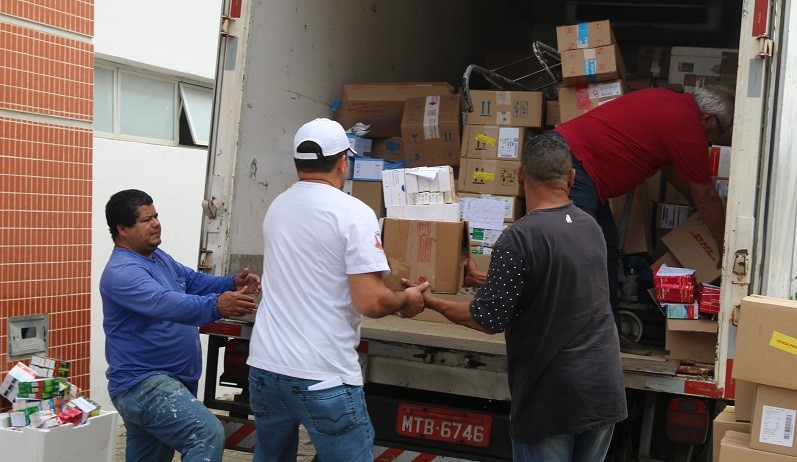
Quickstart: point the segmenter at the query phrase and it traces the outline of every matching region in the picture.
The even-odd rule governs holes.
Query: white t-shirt
[[[362,202],[331,186],[319,183],[299,181],[277,197],[267,211],[262,227],[264,239],[264,261],[262,275],[262,297],[256,317],[247,365],[288,376],[316,380],[326,380],[339,376],[348,385],[363,385],[363,379],[356,351],[360,338],[361,314],[353,307],[347,275],[380,272],[384,278],[389,272],[389,267],[382,247],[379,224],[372,210]]]

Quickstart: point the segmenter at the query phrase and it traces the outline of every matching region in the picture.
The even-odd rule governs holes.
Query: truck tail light
[[[670,400],[667,412],[666,424],[667,436],[671,441],[693,445],[697,445],[702,444],[705,440],[708,432],[709,422],[709,417],[706,402],[701,399],[679,397],[675,397]]]

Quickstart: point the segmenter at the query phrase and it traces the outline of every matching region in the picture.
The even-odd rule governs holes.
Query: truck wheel
[[[634,312],[627,310],[620,310],[621,326],[621,333],[627,338],[632,341],[637,342],[642,338],[643,332],[643,323],[639,316]]]

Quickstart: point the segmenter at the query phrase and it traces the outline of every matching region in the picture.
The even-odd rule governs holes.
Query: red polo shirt
[[[576,158],[582,161],[584,168],[594,183],[601,201],[605,203],[609,198],[621,196],[655,174],[661,167],[675,164],[678,177],[699,184],[709,184],[711,180],[707,140],[701,119],[701,113],[691,94],[679,94],[663,88],[649,88],[632,92],[593,109],[583,115],[557,126],[555,130],[565,139]]]

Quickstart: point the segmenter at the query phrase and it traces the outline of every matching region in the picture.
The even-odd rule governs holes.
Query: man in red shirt
[[[554,131],[564,139],[570,148],[577,175],[569,196],[574,204],[594,217],[602,229],[607,245],[607,262],[612,310],[620,333],[620,320],[618,304],[619,235],[607,200],[630,191],[660,170],[671,184],[696,206],[721,252],[724,244],[725,210],[711,180],[708,147],[714,141],[731,131],[734,107],[734,94],[732,88],[722,85],[710,85],[689,93],[679,94],[663,88],[651,88],[635,91],[596,108],[576,118],[557,126]],[[648,350],[620,335],[621,351],[638,354],[651,354]]]

